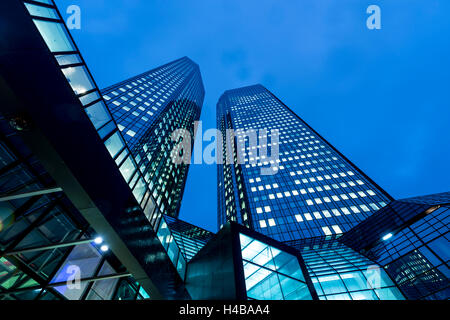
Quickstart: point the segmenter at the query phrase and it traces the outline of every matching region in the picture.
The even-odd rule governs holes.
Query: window
[[[132,137],[134,137],[136,133],[136,132],[133,131],[133,130],[129,130],[125,133],[128,135]]]
[[[329,228],[330,227],[322,227],[322,229],[325,234],[326,236],[327,234],[327,236],[332,234]]]
[[[311,296],[304,279],[303,273],[298,262],[297,257],[242,234],[240,234],[240,240],[246,289],[248,298],[262,300],[282,299],[287,300],[312,300]]]
[[[336,234],[338,234],[342,233],[342,232],[339,226],[337,225],[333,225],[332,228]]]
[[[124,143],[121,138],[119,133],[117,132],[111,136],[105,143],[106,148],[107,148],[112,158],[113,157],[114,158],[120,150],[124,147]]]
[[[94,85],[90,76],[87,71],[87,69],[83,66],[76,67],[70,67],[61,69],[72,88],[75,94],[81,94],[94,88]]]
[[[97,130],[99,128],[111,120],[111,118],[103,103],[104,102],[97,102],[97,103],[87,108],[86,107],[86,112],[94,126]]]
[[[71,51],[75,51],[74,45],[72,43],[66,32],[64,26],[60,23],[38,20],[34,19],[33,21],[47,45],[51,52],[56,52]]]

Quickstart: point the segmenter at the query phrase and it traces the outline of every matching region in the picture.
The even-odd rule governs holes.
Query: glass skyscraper
[[[223,144],[219,154],[222,158],[218,166],[218,222],[221,228],[229,222],[237,222],[294,248],[301,254],[319,299],[324,300],[389,300],[416,299],[445,299],[449,297],[448,240],[449,199],[447,193],[401,200],[395,200],[269,91],[260,84],[227,91],[220,97],[217,106],[217,124],[222,133]]]
[[[0,20],[5,31],[0,38],[0,233],[0,300],[95,300],[188,299],[277,300],[357,299],[372,300],[423,299],[449,299],[448,260],[450,193],[394,200],[265,88],[259,85],[227,91],[218,102],[217,122],[225,144],[221,145],[218,184],[219,231],[215,233],[180,220],[178,215],[189,163],[192,149],[195,133],[195,121],[199,119],[204,96],[204,89],[198,65],[186,56],[102,90],[97,85],[53,1],[5,0],[0,2]]]
[[[171,153],[178,141],[172,140],[172,133],[183,129],[190,137],[179,137],[183,139],[194,139],[194,122],[199,120],[204,97],[204,89],[198,65],[188,58],[184,57],[114,85],[102,90],[103,97],[137,165],[152,195],[152,204],[157,207],[149,217],[153,225],[157,224],[162,213],[172,216],[177,218],[186,181],[189,166],[183,163],[179,164],[174,163]],[[117,151],[115,158],[117,163],[126,162],[126,148]],[[133,177],[131,172],[128,176],[131,181],[137,180],[137,176]],[[184,152],[191,153],[192,149]]]
[[[8,91],[10,95],[1,95],[0,126],[0,207],[0,299],[132,299],[186,299],[190,297],[184,286],[186,259],[182,254],[174,254],[173,247],[159,241],[158,230],[163,213],[177,217],[188,169],[187,164],[174,164],[170,152],[180,140],[194,138],[194,121],[199,120],[204,93],[199,67],[185,57],[100,91],[53,1],[41,1],[6,1],[1,4],[1,19],[10,31],[1,39],[6,53],[0,60],[5,76],[1,89]],[[28,79],[30,83],[24,96],[23,79]],[[184,133],[173,139],[171,133],[178,130]],[[26,63],[19,62],[18,56],[26,57]],[[75,279],[80,280],[80,286],[72,284]],[[181,149],[180,153],[193,151]]]
[[[392,198],[343,155],[331,145],[274,95],[260,84],[227,91],[220,97],[217,106],[217,124],[223,135],[223,164],[218,165],[218,222],[220,227],[229,221],[236,221],[277,240],[284,241],[340,234],[348,230],[390,202]],[[236,139],[227,139],[226,134],[227,130],[234,130]],[[263,167],[271,167],[273,174],[260,174]],[[258,136],[258,145],[252,145],[249,138],[253,135]],[[242,161],[227,162],[227,150],[231,150],[228,156]],[[278,130],[278,142],[271,136],[272,130]],[[279,157],[273,158],[275,147],[279,147]],[[267,147],[267,155],[260,151]]]

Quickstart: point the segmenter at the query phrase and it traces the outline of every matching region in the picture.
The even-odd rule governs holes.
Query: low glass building
[[[234,300],[317,300],[318,297],[300,253],[296,250],[277,241],[249,229],[236,223],[232,222],[226,224],[190,261],[187,268],[186,286],[193,299]]]

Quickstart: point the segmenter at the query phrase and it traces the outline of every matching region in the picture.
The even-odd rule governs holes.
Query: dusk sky
[[[81,29],[71,31],[99,87],[103,88],[186,55],[199,64],[206,92],[201,118],[204,130],[215,127],[216,102],[224,90],[260,83],[264,85],[377,183],[395,198],[401,198],[450,191],[450,14],[450,0],[197,0],[181,1],[169,0],[56,0],[63,17],[68,6],[74,4],[81,8]],[[215,165],[191,165],[179,218],[213,231],[217,229],[217,174]],[[381,9],[381,30],[369,30],[366,26],[366,7],[376,3]]]

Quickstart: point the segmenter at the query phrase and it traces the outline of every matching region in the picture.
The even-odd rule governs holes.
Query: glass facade
[[[68,82],[84,107],[85,111],[117,165],[123,177],[131,188],[136,199],[140,204],[153,226],[157,226],[162,213],[177,217],[188,171],[188,164],[175,164],[171,152],[178,141],[172,140],[172,133],[183,130],[183,134],[177,138],[194,140],[194,122],[199,119],[204,97],[204,89],[198,65],[186,57],[177,60],[107,88],[100,93],[83,59],[71,37],[53,1],[40,4],[30,4],[25,2],[26,7],[43,39],[54,56]],[[192,152],[193,143],[191,149],[183,152]]]
[[[219,266],[229,266],[220,276],[225,289],[229,281],[242,282],[247,299],[304,300],[316,299],[313,286],[322,300],[365,300],[448,299],[450,295],[448,260],[450,193],[405,199],[396,201],[263,86],[257,85],[226,91],[217,103],[217,124],[224,142],[219,156],[223,162],[218,164],[218,221],[221,228],[228,222],[237,222],[257,232],[236,228],[226,245],[213,233],[177,219],[189,167],[187,163],[175,164],[173,155],[190,160],[193,143],[186,149],[177,147],[182,141],[194,142],[195,122],[199,119],[205,93],[198,65],[186,57],[174,61],[102,90],[98,88],[52,0],[24,1],[17,2],[27,13],[46,45],[57,69],[71,96],[87,116],[85,122],[95,128],[90,137],[100,138],[105,147],[105,158],[119,174],[114,182],[127,183],[121,190],[133,204],[120,210],[121,226],[129,243],[152,243],[140,251],[144,257],[138,263],[156,266],[166,297],[190,298],[185,285],[189,262],[195,262],[199,275],[208,277]],[[51,162],[34,154],[18,132],[23,129],[2,113],[0,117],[0,300],[32,299],[45,300],[134,300],[151,298],[123,264],[102,241],[93,229],[94,223],[73,201],[73,195],[58,187],[56,174],[43,165]],[[198,291],[210,284],[202,279]],[[147,279],[139,278],[149,291]],[[252,144],[253,136],[258,143]]]
[[[185,277],[187,262],[195,256],[195,255],[214,235],[213,233],[200,228],[175,218],[165,215],[164,214],[159,223],[157,230],[157,235],[174,266],[176,266],[178,272],[183,280]]]
[[[103,97],[117,124],[127,147],[121,142],[119,132],[111,136],[110,148],[114,150],[112,154],[118,164],[125,167],[126,178],[135,185],[136,195],[140,200],[148,189],[152,198],[150,202],[152,207],[158,207],[154,212],[148,212],[150,220],[154,226],[158,224],[161,213],[177,217],[188,171],[188,164],[178,164],[173,161],[172,152],[179,141],[172,138],[172,134],[181,130],[185,131],[176,139],[194,141],[194,122],[199,120],[204,97],[204,89],[198,65],[188,58],[184,57],[102,90]],[[183,152],[191,154],[193,146]],[[140,171],[141,176],[133,175],[134,171]]]
[[[110,251],[101,251],[102,243],[95,243],[96,234],[61,190],[55,189],[55,183],[36,157],[30,151],[4,117],[0,115],[0,198],[0,300],[107,300],[124,298],[119,288],[119,282],[121,288],[134,288],[135,292],[129,299],[143,299],[149,297]],[[76,275],[79,280],[79,286],[73,286]]]
[[[371,217],[368,221],[352,230],[342,238],[342,241],[363,252],[374,261],[381,265],[396,283],[408,299],[448,299],[450,295],[449,266],[449,240],[450,208],[448,204],[450,199],[450,193],[439,194],[395,201],[382,211]],[[374,233],[379,239],[373,238]],[[370,227],[370,234],[366,231]]]
[[[263,86],[256,85],[227,91],[221,97],[217,105],[217,124],[222,133],[223,146],[221,156],[223,161],[218,165],[218,222],[221,227],[228,221],[234,221],[293,247],[301,253],[320,299],[357,300],[440,299],[449,298],[448,263],[448,213],[449,193],[400,200],[396,201],[332,146]],[[274,172],[267,173],[266,168]]]
[[[211,232],[183,221],[169,216],[164,216],[164,219],[168,226],[170,230],[173,237],[186,261],[190,261],[204,246],[207,242],[213,238],[214,234]]]
[[[297,257],[288,253],[243,234],[239,234],[246,289],[248,299],[255,300],[312,300],[311,294],[307,285]]]
[[[317,244],[302,246],[301,253],[309,272],[316,290],[321,300],[404,300],[403,295],[397,288],[386,272],[377,264],[360,254],[342,244],[337,241],[325,241],[321,244]]]
[[[392,198],[302,120],[261,84],[227,91],[220,98],[217,105],[217,124],[222,133],[224,142],[223,153],[223,164],[218,164],[218,222],[220,227],[228,221],[235,221],[243,224],[276,240],[283,241],[341,234],[365,219],[390,202]],[[252,134],[258,136],[259,143],[253,146],[250,142]],[[235,138],[227,140],[227,130],[234,130]],[[262,174],[261,168],[273,168],[272,174]],[[275,147],[279,149],[279,157],[273,158]],[[278,131],[278,142],[273,135],[274,129]],[[229,158],[242,161],[227,162]]]
[[[450,288],[448,261],[449,235],[449,213],[450,193],[443,193],[394,201],[342,236],[339,241],[364,255],[382,267],[390,276],[407,299],[435,299],[444,300],[450,297]]]
[[[162,213],[177,215],[189,165],[172,163],[170,151],[177,141],[172,139],[172,132],[183,128],[185,133],[177,139],[194,139],[194,121],[199,119],[204,95],[204,90],[198,66],[186,57],[155,69],[106,89],[102,93],[98,88],[53,1],[38,2],[23,1],[23,5],[66,80],[98,134],[140,206],[127,208],[127,214],[141,209],[154,227],[158,228]],[[0,235],[12,238],[17,237],[16,243],[2,249],[14,252],[3,257],[5,288],[5,298],[16,298],[11,293],[24,290],[23,282],[34,289],[39,288],[35,297],[48,299],[51,294],[59,299],[145,299],[150,297],[112,254],[107,254],[116,262],[110,265],[103,256],[108,249],[84,244],[94,242],[89,236],[95,234],[74,207],[73,211],[86,225],[79,227],[80,222],[68,222],[57,214],[62,197],[69,207],[71,202],[61,195],[47,207],[43,207],[35,213],[39,219],[32,215],[27,216],[16,225],[15,211],[5,200],[0,205],[10,208],[1,214],[0,225]],[[28,280],[30,272],[24,272],[24,277],[16,277],[25,268],[15,256],[20,257],[30,255],[43,261],[33,261],[33,266],[42,273],[40,262],[56,267],[42,280],[36,276]],[[75,292],[66,286],[67,278],[71,276],[68,272],[77,263],[81,265],[82,285]],[[63,238],[45,239],[42,243],[32,242],[16,247],[25,234],[27,241],[35,241],[44,235],[65,231],[58,224],[65,224],[74,229],[73,234],[68,231]],[[24,186],[24,190],[36,188],[42,202],[53,193],[59,193],[61,189],[41,194],[42,185],[35,185],[31,178]],[[187,266],[184,258],[169,250],[167,254],[179,272]],[[15,179],[25,174],[15,169],[11,172],[8,165],[4,169],[6,175]],[[24,209],[32,206],[38,195],[30,195],[30,201]],[[50,225],[40,230],[32,227],[41,227],[39,218]],[[44,172],[36,172],[38,176],[46,181],[48,174]],[[73,240],[82,241],[81,245],[65,243]],[[131,110],[127,115],[122,112],[127,108]],[[35,251],[42,251],[42,255],[34,255]],[[31,249],[34,254],[22,253]],[[46,248],[56,243],[57,248]],[[123,133],[123,125],[129,128]],[[6,274],[9,267],[12,276]],[[172,249],[167,247],[162,243],[164,249]],[[55,257],[59,253],[60,261]],[[10,129],[7,123],[4,128]],[[29,155],[30,160],[35,160]]]

